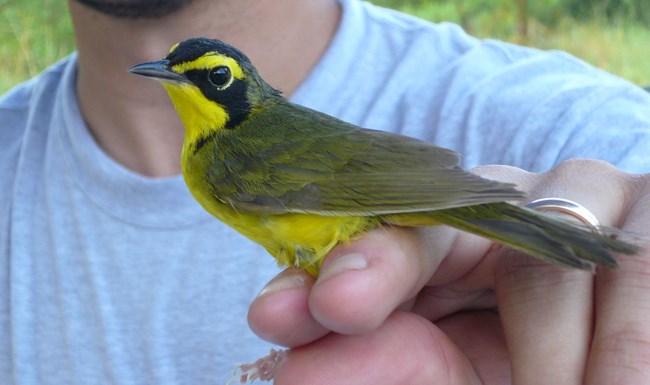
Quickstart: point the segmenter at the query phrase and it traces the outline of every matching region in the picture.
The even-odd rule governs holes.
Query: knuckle
[[[626,185],[629,180],[629,175],[607,162],[599,160],[585,159],[570,159],[559,164],[547,173],[545,178],[549,183],[571,186],[580,186],[580,190],[591,191],[605,191],[620,197],[624,195],[626,190]]]
[[[583,172],[594,173],[604,172],[609,173],[623,173],[620,170],[608,162],[600,160],[579,158],[573,158],[561,162],[551,170],[551,173],[556,173],[567,174],[572,177],[576,172],[585,173]]]
[[[650,174],[637,175],[627,174],[624,180],[624,186],[622,198],[625,202],[626,212],[641,210],[646,210],[650,205]]]
[[[470,169],[471,172],[482,177],[499,181],[506,182],[518,183],[520,179],[525,179],[527,175],[532,174],[520,168],[506,165],[483,165]]]
[[[562,162],[545,174],[550,179],[571,181],[575,182],[584,180],[597,182],[598,184],[619,182],[625,173],[609,163],[601,160],[583,159],[578,158],[566,160]]]
[[[533,194],[535,198],[555,196],[576,201],[594,213],[604,226],[618,226],[626,216],[632,203],[638,195],[638,186],[633,175],[627,173],[604,161],[587,159],[571,159],[558,164],[555,168],[543,174]]]

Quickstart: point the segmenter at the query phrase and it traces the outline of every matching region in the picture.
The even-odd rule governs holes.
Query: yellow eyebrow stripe
[[[181,43],[175,43],[170,49],[168,53],[168,55],[172,53],[180,44]]]
[[[237,62],[233,59],[227,56],[225,56],[216,52],[208,52],[193,61],[182,63],[172,66],[172,70],[178,74],[182,74],[191,70],[204,70],[221,66],[225,66],[229,67],[234,77],[241,80],[245,77],[243,71]]]

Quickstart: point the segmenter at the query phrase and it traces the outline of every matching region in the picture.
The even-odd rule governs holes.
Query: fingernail
[[[286,274],[286,273],[276,277],[272,280],[262,289],[258,295],[258,297],[269,294],[285,290],[293,289],[305,286],[307,280],[304,274]]]
[[[336,257],[332,260],[325,263],[322,268],[319,274],[318,281],[322,282],[345,271],[358,270],[364,270],[368,265],[368,260],[366,256],[360,253],[354,253],[346,254]]]

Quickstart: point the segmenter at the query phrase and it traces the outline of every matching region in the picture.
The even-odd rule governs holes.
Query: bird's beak
[[[161,61],[148,62],[135,65],[129,68],[129,72],[143,76],[156,79],[161,81],[176,82],[189,83],[188,79],[174,72],[169,66],[169,60],[159,60]]]

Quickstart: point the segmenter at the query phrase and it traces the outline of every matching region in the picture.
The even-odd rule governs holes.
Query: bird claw
[[[235,383],[244,384],[250,383],[256,380],[263,381],[272,381],[277,369],[286,358],[288,350],[281,350],[271,349],[270,353],[267,356],[263,357],[252,363],[238,365],[234,370],[234,374],[225,385],[237,384]]]

